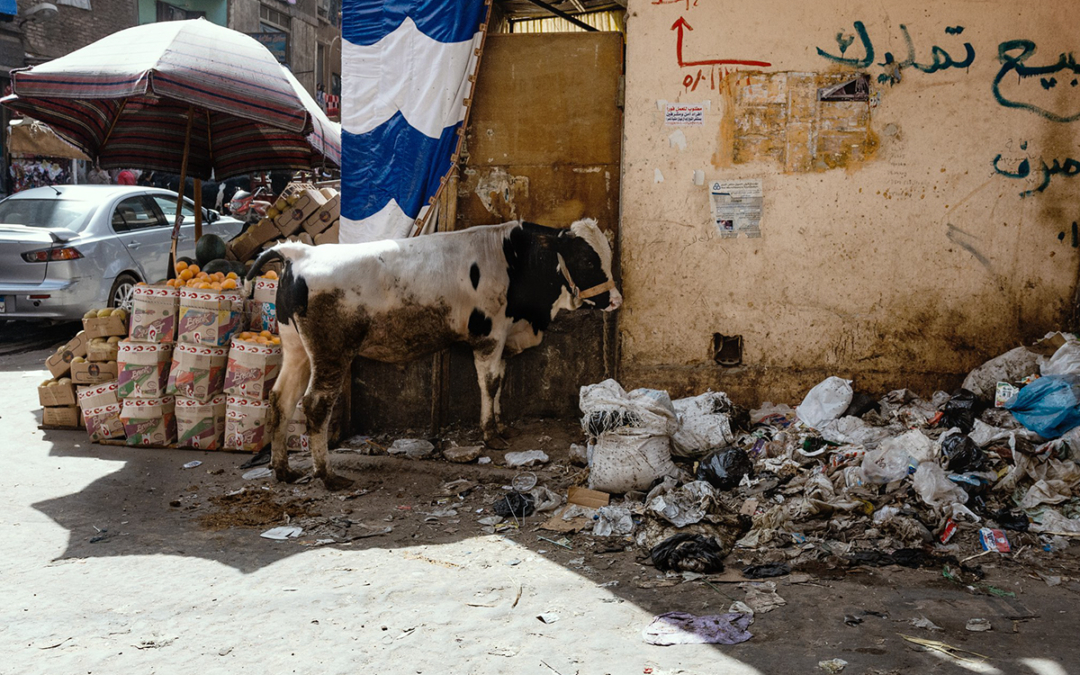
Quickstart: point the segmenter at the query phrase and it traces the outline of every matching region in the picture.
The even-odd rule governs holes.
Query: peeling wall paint
[[[1080,85],[1071,85],[1080,38],[1066,28],[1080,21],[1080,7],[1056,2],[1024,8],[999,0],[948,0],[891,6],[842,3],[837,0],[675,3],[629,0],[621,240],[624,307],[620,312],[621,376],[627,386],[664,386],[679,394],[719,387],[750,404],[766,399],[796,401],[814,384],[830,374],[852,377],[870,391],[910,385],[924,394],[958,385],[964,374],[987,358],[1061,326],[1070,318],[1078,273],[1079,172]],[[709,217],[708,183],[757,178],[765,188],[761,239],[722,239]],[[663,106],[712,100],[701,126],[684,126],[685,148],[671,142]],[[742,366],[722,369],[711,360],[714,333],[744,337]],[[817,95],[862,76],[870,91],[820,101]],[[703,170],[704,185],[681,178]]]

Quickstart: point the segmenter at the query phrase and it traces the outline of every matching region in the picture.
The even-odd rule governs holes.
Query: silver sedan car
[[[175,193],[151,187],[95,185],[60,185],[25,190],[0,201],[0,319],[80,319],[88,309],[108,306],[130,308],[132,290],[139,281],[152,282],[166,277],[177,198]],[[228,241],[242,230],[242,222],[204,208],[203,232],[215,234]],[[194,256],[194,204],[185,198],[184,219],[178,245],[178,256]]]

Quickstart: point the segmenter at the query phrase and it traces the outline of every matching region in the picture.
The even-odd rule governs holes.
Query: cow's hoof
[[[509,448],[509,444],[507,440],[501,437],[492,435],[484,440],[485,444],[489,449],[498,450],[505,450]]]
[[[276,479],[280,482],[289,483],[289,484],[294,483],[302,478],[305,474],[301,472],[286,468],[287,469],[275,469],[274,471]]]
[[[347,489],[354,485],[354,481],[339,475],[332,475],[322,478],[324,485],[328,491],[339,491]]]

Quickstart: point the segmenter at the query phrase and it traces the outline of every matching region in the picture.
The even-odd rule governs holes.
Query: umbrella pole
[[[194,181],[194,208],[195,212],[194,229],[194,237],[196,244],[202,236],[202,180],[196,178]]]
[[[186,184],[187,171],[194,111],[193,107],[189,106],[188,112],[184,147],[178,191],[176,212],[172,235],[171,247],[167,273],[167,278],[174,278],[177,255],[177,248],[180,229],[183,219],[183,200]]]

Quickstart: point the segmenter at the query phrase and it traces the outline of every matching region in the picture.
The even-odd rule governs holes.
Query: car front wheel
[[[134,288],[137,282],[135,278],[128,274],[120,274],[114,282],[110,295],[109,306],[113,308],[121,308],[130,313],[132,309]]]

